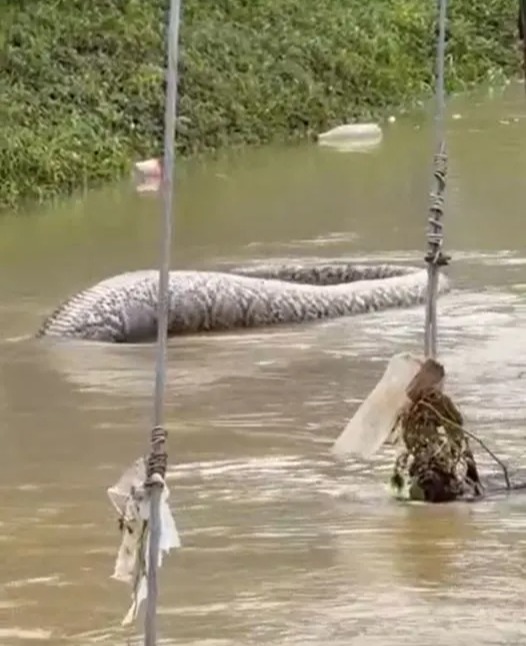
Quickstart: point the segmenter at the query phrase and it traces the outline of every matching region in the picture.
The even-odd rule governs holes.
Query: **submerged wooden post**
[[[443,365],[432,359],[427,359],[422,365],[418,373],[413,378],[407,388],[406,393],[409,399],[414,402],[418,400],[424,393],[439,386],[445,377],[445,371]]]

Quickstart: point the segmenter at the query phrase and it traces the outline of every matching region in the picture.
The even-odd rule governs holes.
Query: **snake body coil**
[[[264,265],[240,268],[224,272],[208,271],[171,271],[169,281],[169,335],[173,335],[303,322],[362,314],[386,309],[407,307],[423,303],[426,295],[427,275],[425,270],[407,266],[354,264],[349,262],[326,262],[313,264]],[[65,337],[119,343],[145,342],[155,339],[157,332],[158,276],[157,270],[141,270],[114,276],[78,293],[64,302],[46,319],[37,333],[38,337]],[[438,293],[444,293],[449,288],[447,279],[441,274]]]

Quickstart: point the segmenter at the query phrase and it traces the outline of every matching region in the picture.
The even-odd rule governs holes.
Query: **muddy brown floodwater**
[[[177,339],[169,344],[168,420],[172,501],[184,548],[169,556],[161,573],[159,644],[213,646],[262,644],[336,646],[524,644],[526,639],[526,493],[474,505],[404,506],[391,501],[384,488],[392,457],[387,449],[370,464],[335,464],[327,451],[358,403],[375,383],[391,353],[422,348],[423,309],[415,308],[298,327]],[[118,627],[129,605],[129,588],[110,579],[119,541],[118,528],[105,491],[147,446],[152,408],[154,348],[38,343],[24,337],[36,331],[42,316],[66,295],[114,272],[157,264],[159,205],[154,197],[137,197],[127,183],[30,214],[0,219],[0,645],[44,643],[78,645],[139,643],[141,626],[130,636]],[[189,163],[180,168],[175,264],[180,267],[220,267],[224,261],[310,256],[422,261],[432,138],[427,117],[402,118],[386,128],[382,147],[370,154],[344,154],[308,145],[231,154],[214,161]],[[446,229],[454,291],[440,301],[440,355],[449,370],[449,387],[473,429],[514,466],[526,468],[526,228],[525,224],[526,106],[522,88],[514,83],[504,91],[453,99],[448,127],[450,161]],[[491,463],[481,455],[483,470],[491,471]]]

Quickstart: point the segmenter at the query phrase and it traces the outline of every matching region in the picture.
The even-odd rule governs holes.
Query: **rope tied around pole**
[[[155,476],[159,476],[164,480],[166,472],[168,460],[168,456],[165,448],[166,444],[167,432],[162,426],[158,425],[153,428],[151,434],[151,447],[149,456],[147,462],[147,469],[145,486],[151,486],[156,483],[157,479]]]
[[[443,226],[442,219],[444,211],[444,205],[448,159],[444,143],[442,142],[440,151],[435,155],[434,162],[434,175],[436,186],[436,190],[431,193],[431,201],[430,214],[428,218],[428,229],[427,233],[428,251],[425,257],[425,262],[438,266],[447,266],[451,257],[442,253],[443,241]]]
[[[428,268],[428,282],[426,298],[424,347],[426,357],[432,358],[436,357],[437,334],[437,326],[436,305],[438,286],[438,276],[440,267],[445,266],[449,263],[450,257],[444,255],[442,251],[443,241],[443,227],[442,220],[444,209],[444,200],[447,172],[447,157],[445,141],[445,59],[447,23],[447,0],[437,0],[439,9],[438,22],[438,37],[436,67],[436,153],[434,158],[433,177],[435,185],[431,193],[431,204],[429,209],[427,239],[428,251],[425,258]]]

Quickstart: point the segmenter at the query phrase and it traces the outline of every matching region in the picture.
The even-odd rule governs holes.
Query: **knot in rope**
[[[439,152],[434,156],[434,168],[433,173],[435,181],[436,190],[431,193],[431,199],[430,214],[428,218],[428,229],[427,233],[428,251],[425,257],[425,261],[429,264],[437,266],[445,266],[449,263],[450,257],[442,253],[443,237],[443,225],[441,220],[444,212],[444,197],[446,185],[447,167],[447,163],[448,159],[444,144],[442,141]]]
[[[160,475],[163,481],[166,473],[168,458],[167,453],[164,449],[166,442],[167,433],[163,427],[159,426],[155,426],[152,430],[151,437],[151,451],[147,463],[146,486],[151,486],[153,483],[155,475]]]

